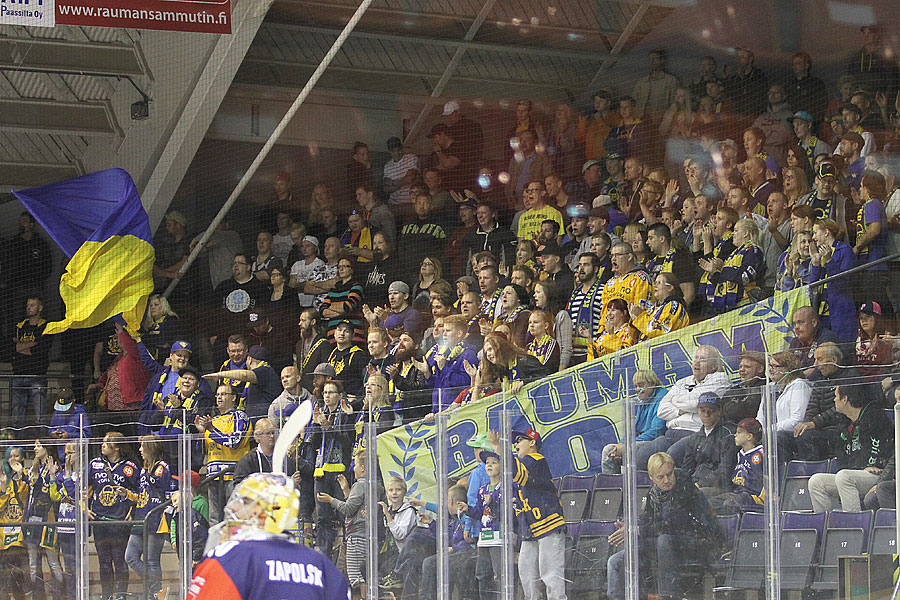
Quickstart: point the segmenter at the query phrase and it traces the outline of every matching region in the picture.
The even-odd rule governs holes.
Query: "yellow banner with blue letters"
[[[735,377],[741,351],[748,350],[775,352],[785,349],[792,336],[792,315],[796,309],[809,305],[808,288],[804,287],[733,311],[549,376],[526,386],[516,396],[497,394],[463,407],[453,413],[448,422],[448,476],[460,477],[476,466],[474,450],[465,443],[477,434],[499,429],[501,410],[508,409],[515,413],[512,423],[515,430],[533,429],[542,435],[543,445],[541,452],[547,459],[553,476],[599,473],[603,446],[620,440],[623,405],[620,400],[632,386],[630,379],[637,369],[650,369],[669,387],[678,379],[691,374],[691,360],[698,345],[709,345],[718,349],[725,361],[725,370]],[[428,495],[435,483],[436,431],[434,424],[418,421],[378,435],[379,464],[384,478],[399,476],[405,480],[410,496]]]

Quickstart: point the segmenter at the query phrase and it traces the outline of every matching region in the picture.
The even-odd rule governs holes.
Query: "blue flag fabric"
[[[121,313],[130,329],[136,330],[143,316],[148,296],[153,291],[152,270],[155,258],[148,216],[142,205],[138,191],[130,175],[122,169],[108,169],[80,177],[44,186],[13,192],[70,259],[60,282],[60,292],[66,307],[65,319],[47,325],[46,334],[58,333],[70,328],[84,328],[96,326]]]

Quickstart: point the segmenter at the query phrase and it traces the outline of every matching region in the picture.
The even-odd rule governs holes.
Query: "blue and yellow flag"
[[[66,307],[65,319],[47,324],[45,334],[54,334],[73,328],[93,327],[121,313],[130,329],[139,327],[148,297],[153,289],[152,271],[155,257],[148,217],[142,205],[138,191],[130,175],[122,169],[108,169],[80,177],[44,186],[13,192],[70,259],[60,282],[60,293]]]

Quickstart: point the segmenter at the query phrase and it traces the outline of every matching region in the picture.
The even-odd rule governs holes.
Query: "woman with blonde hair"
[[[167,357],[172,344],[179,339],[178,322],[178,316],[171,307],[166,297],[161,294],[155,293],[148,298],[147,310],[140,329],[142,340],[153,358]]]
[[[701,267],[717,275],[713,304],[713,312],[718,313],[758,300],[759,284],[765,272],[765,257],[759,245],[759,229],[754,219],[740,219],[735,225],[732,239],[736,248],[719,268],[718,262],[701,261]]]
[[[321,214],[324,209],[333,210],[335,207],[332,193],[327,184],[321,182],[314,185],[311,191],[310,202],[310,224],[321,225],[322,224]]]

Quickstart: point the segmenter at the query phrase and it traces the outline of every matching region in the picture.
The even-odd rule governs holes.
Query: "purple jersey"
[[[278,538],[274,539],[225,542],[216,546],[196,569],[187,596],[187,600],[294,600],[350,600],[350,590],[346,579],[329,559],[320,553],[297,543]]]

